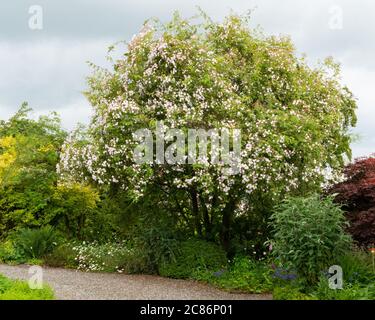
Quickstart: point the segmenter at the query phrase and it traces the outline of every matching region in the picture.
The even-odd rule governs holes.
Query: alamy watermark
[[[28,275],[29,273],[30,277],[28,280],[28,284],[30,289],[36,290],[37,289],[43,289],[43,268],[40,266],[31,266],[28,270]]]
[[[149,129],[139,129],[133,135],[134,140],[138,143],[133,152],[133,158],[136,164],[142,164],[186,164],[221,165],[223,168],[223,174],[230,175],[238,174],[240,170],[241,156],[241,130],[224,128],[218,129],[185,129],[167,128],[162,121],[156,123],[156,128],[154,133]]]
[[[42,6],[38,5],[32,5],[31,7],[30,5],[28,12],[31,16],[30,16],[28,21],[28,25],[31,30],[42,30],[43,28],[43,10]]]
[[[328,270],[330,277],[328,278],[329,288],[335,290],[339,289],[343,289],[343,270],[341,266],[337,265],[332,265]]]
[[[329,29],[334,30],[342,30],[344,26],[343,23],[343,18],[344,16],[342,7],[337,5],[336,5],[329,7],[329,12],[330,16],[329,18],[328,25]]]

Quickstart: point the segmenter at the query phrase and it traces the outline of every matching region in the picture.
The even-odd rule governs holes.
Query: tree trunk
[[[199,208],[198,199],[197,193],[195,189],[191,189],[190,193],[192,202],[193,215],[195,220],[195,225],[196,231],[197,231],[199,236],[202,236],[202,228],[201,224]]]
[[[205,232],[205,238],[208,240],[212,240],[212,221],[209,214],[206,204],[202,196],[199,197],[203,213],[203,217]]]
[[[235,208],[235,203],[234,199],[231,199],[227,204],[223,210],[222,223],[220,235],[221,245],[228,255],[230,254],[231,246],[231,227],[233,215],[233,212]]]

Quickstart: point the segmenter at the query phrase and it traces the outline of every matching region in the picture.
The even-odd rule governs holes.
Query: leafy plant
[[[292,286],[284,286],[282,287],[275,287],[273,290],[273,299],[276,300],[317,300],[317,298],[316,297],[312,295],[306,294],[300,291],[300,289]]]
[[[166,219],[162,219],[158,223],[154,219],[150,220],[147,219],[142,221],[139,227],[135,233],[135,249],[143,255],[146,271],[153,273],[158,272],[159,266],[167,264],[171,261],[176,261],[176,255],[181,249],[179,241],[176,238],[175,230]],[[151,223],[148,226],[147,223]]]
[[[54,267],[59,267],[74,268],[78,267],[78,263],[76,257],[76,252],[73,248],[74,245],[71,243],[65,243],[58,246],[50,253],[46,255],[43,259],[44,263],[49,266]]]
[[[375,300],[375,287],[374,283],[367,285],[356,284],[344,283],[343,289],[339,289],[335,290],[329,288],[328,280],[326,278],[322,277],[319,282],[316,289],[313,293],[318,299],[323,300]]]
[[[51,226],[47,226],[37,229],[21,229],[15,232],[11,237],[15,247],[25,259],[42,258],[47,254],[53,251],[57,244],[60,239],[59,235],[56,232]]]
[[[279,263],[285,267],[295,271],[310,283],[316,282],[321,274],[331,265],[336,262],[338,257],[343,254],[351,243],[351,238],[346,234],[344,230],[347,223],[344,218],[344,214],[340,207],[334,203],[332,197],[329,197],[321,199],[317,194],[306,198],[301,197],[289,198],[282,202],[276,209],[271,218],[271,223],[274,230],[272,245],[272,253]]]
[[[239,256],[234,258],[232,262],[224,269],[214,271],[215,269],[200,271],[194,274],[194,278],[196,279],[205,281],[223,289],[235,292],[258,293],[271,293],[273,285],[272,269],[263,262],[256,261],[248,257],[243,257]]]
[[[132,248],[124,241],[101,244],[96,242],[90,243],[83,242],[72,247],[76,255],[75,259],[79,269],[84,271],[99,272],[131,272],[133,267],[132,262],[134,261],[133,257],[135,254]]]
[[[54,114],[34,120],[29,118],[30,109],[24,103],[18,112],[7,121],[0,121],[0,231],[3,239],[13,230],[24,228],[35,228],[43,225],[46,211],[55,185],[58,179],[56,168],[59,158],[59,152],[62,142],[65,138],[65,133],[60,126],[60,119]]]
[[[362,250],[356,250],[352,250],[347,252],[343,255],[338,258],[337,264],[342,267],[343,271],[344,283],[357,284],[365,285],[375,283],[375,272],[372,263],[371,254]]]
[[[8,263],[17,262],[22,260],[22,256],[19,251],[16,250],[13,243],[9,240],[6,240],[0,243],[0,261],[3,262]]]
[[[96,209],[99,196],[96,190],[87,185],[75,183],[63,183],[56,186],[52,195],[50,205],[46,210],[47,214],[43,223],[57,226],[70,238],[75,238],[83,240],[85,229]]]
[[[196,272],[208,270],[213,270],[217,271],[225,267],[227,261],[225,253],[219,246],[211,242],[197,239],[191,239],[179,243],[178,248],[174,255],[173,259],[161,261],[159,265],[159,274],[163,276],[175,278],[192,278]]]

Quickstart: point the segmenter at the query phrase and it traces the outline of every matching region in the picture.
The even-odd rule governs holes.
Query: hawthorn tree
[[[224,248],[229,250],[231,239],[238,235],[233,233],[233,227],[237,225],[242,235],[253,239],[264,233],[265,222],[273,205],[288,194],[301,195],[320,188],[327,179],[327,170],[333,176],[342,167],[346,156],[350,157],[350,136],[348,131],[356,122],[355,112],[356,104],[350,91],[339,83],[339,67],[329,58],[317,68],[310,68],[303,58],[298,58],[289,37],[266,37],[256,30],[248,29],[247,18],[231,15],[221,24],[206,19],[197,25],[176,15],[169,24],[146,23],[141,31],[129,43],[126,51],[119,59],[114,61],[112,71],[95,67],[89,82],[88,98],[94,108],[94,116],[86,133],[74,132],[65,143],[59,169],[61,174],[77,180],[90,180],[114,192],[123,192],[133,201],[144,202],[151,199],[154,207],[162,208],[177,220],[177,225],[208,239],[220,240]],[[183,129],[241,129],[241,160],[238,174],[223,174],[223,164],[210,162],[194,164],[136,164],[132,154],[137,144],[133,135],[139,129],[155,129],[157,121],[163,121],[164,127]]]
[[[343,209],[347,212],[347,216],[350,223],[349,230],[353,237],[359,245],[364,246],[375,245],[375,156],[366,158],[361,158],[350,164],[345,167],[344,172],[345,180],[333,186],[329,191],[331,194],[335,194],[335,200],[343,205]]]

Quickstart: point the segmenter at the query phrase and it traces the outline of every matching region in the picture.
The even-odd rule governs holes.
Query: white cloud
[[[343,80],[358,98],[358,127],[353,131],[361,136],[361,140],[353,145],[354,156],[368,154],[375,151],[375,131],[373,123],[375,116],[375,98],[373,93],[375,82],[375,44],[373,40],[375,2],[371,0],[285,0],[281,1],[277,0],[193,0],[189,1],[159,0],[152,1],[140,0],[76,0],[56,1],[38,0],[44,9],[44,29],[40,32],[32,32],[27,28],[28,6],[35,3],[31,0],[7,1],[2,0],[0,4],[0,27],[2,34],[0,45],[0,118],[6,118],[15,111],[23,101],[29,101],[30,105],[39,113],[54,110],[61,112],[65,127],[70,128],[78,121],[88,122],[90,108],[81,93],[85,88],[85,78],[90,72],[85,62],[89,60],[100,65],[105,65],[106,48],[115,41],[128,39],[139,30],[143,22],[150,17],[157,17],[164,21],[169,20],[174,10],[179,10],[183,16],[190,17],[197,13],[198,5],[215,20],[221,20],[232,10],[239,13],[256,8],[252,15],[251,25],[255,26],[259,24],[267,34],[286,34],[291,36],[299,52],[307,53],[310,63],[332,54],[343,65]],[[334,5],[341,6],[343,15],[343,30],[331,30],[328,23],[331,17],[330,8]]]
[[[0,63],[1,67],[0,82],[0,105],[12,106],[14,112],[23,101],[28,101],[32,107],[38,110],[57,110],[78,99],[85,88],[85,77],[91,72],[86,62],[93,61],[100,65],[105,65],[105,58],[107,47],[114,42],[113,40],[85,41],[64,41],[55,39],[50,41],[35,42],[0,42]]]
[[[357,99],[358,103],[358,108],[357,112],[358,122],[357,126],[353,132],[359,135],[359,140],[353,144],[353,156],[356,157],[367,155],[375,152],[375,128],[374,124],[375,114],[375,97],[374,93],[375,83],[375,70],[368,70],[365,68],[358,68],[344,67],[342,71],[343,81],[351,90]]]

